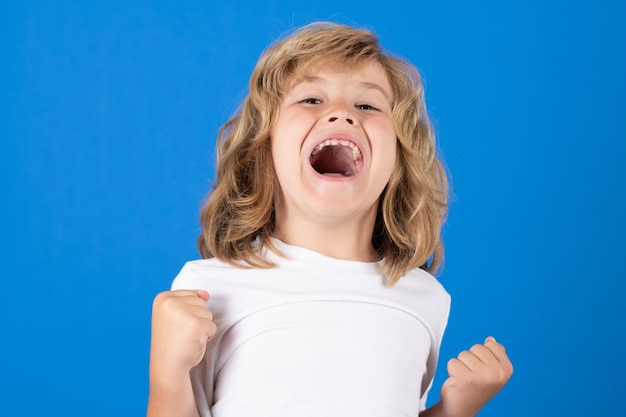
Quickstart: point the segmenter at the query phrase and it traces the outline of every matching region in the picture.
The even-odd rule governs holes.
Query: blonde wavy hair
[[[422,83],[418,71],[406,61],[386,54],[380,46],[377,37],[370,31],[332,23],[315,23],[305,26],[270,46],[261,56],[250,78],[249,92],[238,111],[219,131],[217,143],[217,168],[215,185],[203,203],[200,221],[202,230],[198,240],[198,248],[202,258],[214,257],[236,266],[269,268],[275,266],[263,258],[256,242],[279,254],[270,239],[275,226],[274,205],[280,191],[272,160],[270,131],[276,119],[281,99],[293,78],[308,65],[322,63],[348,70],[373,62],[379,63],[384,68],[393,90],[392,113],[398,142],[396,168],[380,198],[372,242],[381,259],[381,271],[387,285],[394,285],[408,270],[420,267],[434,274],[443,261],[441,229],[447,213],[448,199],[446,171],[438,157],[433,129],[426,110]]]

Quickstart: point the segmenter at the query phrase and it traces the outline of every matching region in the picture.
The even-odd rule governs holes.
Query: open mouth
[[[350,177],[356,175],[359,171],[362,160],[362,154],[358,147],[350,141],[337,139],[328,139],[319,144],[312,152],[310,158],[311,166],[320,174],[333,177]]]

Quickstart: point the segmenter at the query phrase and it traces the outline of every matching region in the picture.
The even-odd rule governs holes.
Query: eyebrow
[[[301,76],[292,84],[291,88],[293,89],[298,85],[304,83],[314,83],[323,84],[327,81],[324,78],[316,76]],[[385,98],[391,102],[392,102],[391,98],[382,86],[374,82],[366,81],[362,81],[357,84],[367,89],[376,90],[382,93]]]

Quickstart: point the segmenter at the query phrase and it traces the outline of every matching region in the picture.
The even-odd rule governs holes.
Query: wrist
[[[193,392],[193,389],[189,372],[163,373],[157,372],[153,372],[151,366],[147,417],[170,417],[174,416],[197,417],[199,416]]]
[[[160,386],[170,386],[179,384],[190,380],[190,368],[171,363],[167,361],[156,361],[154,360],[150,362],[149,371],[150,384],[156,384]]]

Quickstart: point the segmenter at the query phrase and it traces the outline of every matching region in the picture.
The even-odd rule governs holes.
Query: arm
[[[148,403],[147,417],[165,417],[172,416],[199,417],[194,397],[189,371],[201,361],[206,351],[206,343],[215,335],[216,327],[212,320],[212,313],[204,306],[210,295],[205,291],[179,290],[160,293],[154,300],[152,318],[152,335],[150,355],[150,389]]]
[[[488,337],[483,344],[474,345],[469,351],[461,352],[458,357],[449,361],[447,366],[449,376],[442,386],[439,402],[420,413],[420,417],[474,417],[485,404],[500,391],[512,375],[513,369],[511,362],[505,352],[504,346],[500,344],[492,337]]]

